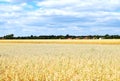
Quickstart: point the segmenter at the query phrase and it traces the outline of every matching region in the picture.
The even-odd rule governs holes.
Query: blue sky
[[[120,36],[120,0],[0,0],[0,36],[4,36],[4,35],[13,33],[14,34],[17,36],[37,35],[64,35],[68,34],[73,35],[94,35],[99,34],[97,35],[112,34],[119,34]]]

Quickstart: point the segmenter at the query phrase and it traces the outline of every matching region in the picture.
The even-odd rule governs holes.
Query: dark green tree
[[[107,33],[104,37],[106,38],[104,39],[109,39],[110,37],[109,33],[108,35]]]
[[[14,38],[14,34],[11,34],[4,36],[4,39],[13,39]]]

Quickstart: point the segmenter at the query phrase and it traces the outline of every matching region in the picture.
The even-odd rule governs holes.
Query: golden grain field
[[[103,40],[96,39],[90,40],[92,39],[79,39],[81,40],[77,39],[79,40],[73,39],[74,40],[68,39],[61,39],[63,40],[59,39],[53,39],[49,40],[51,39],[45,39],[47,40],[42,39],[38,40],[39,39],[33,40],[32,39],[30,40],[24,39],[26,40],[0,40],[0,43],[28,43],[41,44],[120,44],[120,39],[101,39]]]
[[[96,44],[50,44],[46,44],[22,43],[13,43],[1,42],[0,45],[0,81],[120,81],[120,45],[110,45],[104,44],[106,45]]]

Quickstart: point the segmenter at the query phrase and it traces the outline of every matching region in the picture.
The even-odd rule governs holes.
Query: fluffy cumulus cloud
[[[0,36],[2,36],[8,34],[13,33],[18,36],[21,35],[32,35],[30,34],[37,35],[52,35],[50,34],[59,35],[67,35],[65,34],[80,35],[99,34],[120,34],[120,0],[0,0]]]

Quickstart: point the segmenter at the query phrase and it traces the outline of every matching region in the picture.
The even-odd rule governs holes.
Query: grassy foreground
[[[47,40],[0,40],[0,43],[30,43],[43,44],[120,44],[120,39],[107,39],[97,40],[99,39],[94,40],[88,39],[90,40],[80,39],[82,40],[77,40],[63,39],[65,40],[61,39],[63,40],[57,39],[56,40],[50,39],[52,40],[49,39]]]
[[[76,44],[29,44],[5,43],[0,43],[0,81],[120,81],[120,45],[98,45]]]

